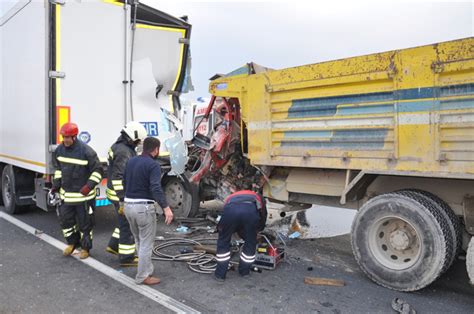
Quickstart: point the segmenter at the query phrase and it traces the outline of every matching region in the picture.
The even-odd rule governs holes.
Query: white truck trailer
[[[115,141],[121,129],[128,121],[135,120],[144,124],[150,136],[157,136],[165,143],[161,160],[164,171],[163,182],[168,201],[178,216],[187,216],[199,203],[183,172],[186,155],[177,120],[181,107],[179,96],[190,82],[188,73],[189,45],[191,27],[184,18],[176,18],[135,1],[104,0],[87,1],[65,0],[16,0],[0,17],[0,151],[1,197],[6,213],[16,213],[26,206],[34,204],[47,211],[46,193],[52,172],[51,154],[60,142],[59,127],[69,120],[79,125],[79,139],[87,143],[94,149],[105,166],[108,149]],[[98,190],[97,205],[106,205],[105,192]]]

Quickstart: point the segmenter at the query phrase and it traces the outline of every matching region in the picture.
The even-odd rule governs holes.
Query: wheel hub
[[[405,250],[409,247],[411,240],[409,234],[404,230],[396,230],[390,234],[390,243],[393,248],[399,251],[401,251]]]
[[[421,236],[407,219],[399,217],[389,216],[380,219],[371,226],[369,232],[369,246],[376,260],[385,267],[396,270],[401,270],[406,269],[414,265],[419,258],[421,253]]]
[[[182,205],[183,193],[182,189],[180,185],[176,183],[172,183],[167,186],[166,191],[166,196],[170,206],[174,208]]]

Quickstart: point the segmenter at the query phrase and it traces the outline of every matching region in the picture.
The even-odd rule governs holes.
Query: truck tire
[[[420,190],[414,189],[408,189],[395,192],[403,195],[410,196],[414,194],[425,201],[430,203],[439,213],[444,221],[441,223],[446,224],[449,234],[445,237],[451,240],[447,242],[447,258],[445,264],[443,268],[443,273],[448,270],[453,263],[459,251],[460,246],[462,241],[461,226],[459,219],[454,213],[448,204],[447,204],[442,200],[438,197],[428,192]]]
[[[4,206],[2,189],[2,178],[3,170],[5,166],[5,164],[1,163],[0,164],[0,206]]]
[[[189,182],[185,176],[181,177],[171,176],[167,176],[163,178],[162,183],[163,188],[168,204],[172,208],[175,218],[179,217],[184,218],[189,217],[193,217],[198,213],[200,203],[197,188]]]
[[[3,169],[1,178],[1,182],[2,190],[1,188],[2,197],[4,204],[4,212],[11,214],[16,214],[20,213],[23,209],[23,207],[17,205],[16,201],[17,197],[16,196],[17,192],[15,180],[15,175],[13,170],[13,166],[7,164]]]
[[[469,243],[466,255],[466,267],[467,271],[470,281],[471,285],[473,285],[474,287],[474,236],[472,237],[471,238],[470,243]]]
[[[413,193],[409,195],[398,193],[390,193],[375,197],[364,204],[356,216],[352,225],[351,234],[352,249],[356,260],[365,274],[376,283],[388,288],[400,291],[414,291],[424,288],[438,278],[442,272],[448,257],[447,242],[452,241],[449,237],[448,227],[439,211],[429,202]]]

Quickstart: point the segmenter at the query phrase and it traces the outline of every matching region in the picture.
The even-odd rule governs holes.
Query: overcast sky
[[[269,67],[277,69],[366,54],[421,45],[473,36],[474,30],[473,22],[474,8],[471,1],[392,1],[388,0],[366,1],[355,0],[339,1],[334,0],[318,1],[289,0],[271,1],[237,1],[139,0],[144,3],[175,16],[188,15],[192,28],[191,40],[192,58],[192,76],[195,92],[187,97],[192,98],[208,96],[208,79],[216,73],[227,73],[251,61]],[[0,0],[0,9],[4,8],[17,0]]]
[[[188,15],[192,28],[191,40],[192,58],[192,77],[195,90],[193,97],[208,96],[208,79],[216,73],[227,73],[251,61],[269,67],[277,69],[366,54],[421,45],[473,36],[473,20],[474,10],[472,2],[406,1],[303,1],[299,0],[270,2],[271,1],[228,1],[140,0],[144,3],[175,16]]]

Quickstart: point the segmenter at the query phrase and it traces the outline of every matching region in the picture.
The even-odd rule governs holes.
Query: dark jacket
[[[76,139],[74,143],[69,147],[65,147],[62,143],[57,147],[53,155],[53,163],[55,167],[55,171],[53,181],[53,189],[59,189],[61,197],[66,203],[76,203],[94,199],[96,195],[95,186],[101,182],[102,178],[102,167],[95,151],[86,144],[81,141]],[[79,191],[86,184],[91,190],[87,196],[83,196]]]
[[[108,165],[107,198],[112,201],[123,201],[125,193],[123,182],[123,178],[127,161],[132,157],[136,156],[135,147],[134,145],[129,144],[127,139],[122,135],[117,140],[110,148],[108,154]]]
[[[227,197],[225,201],[225,204],[237,203],[242,202],[254,202],[260,217],[260,220],[257,229],[258,231],[262,231],[265,227],[267,218],[267,213],[266,202],[264,198],[259,194],[250,190],[243,190],[234,193]]]
[[[125,188],[125,197],[132,199],[142,199],[155,200],[163,208],[169,207],[167,201],[161,186],[161,168],[158,162],[153,159],[149,154],[143,154],[142,155],[131,158],[127,163],[124,175],[123,181]]]

